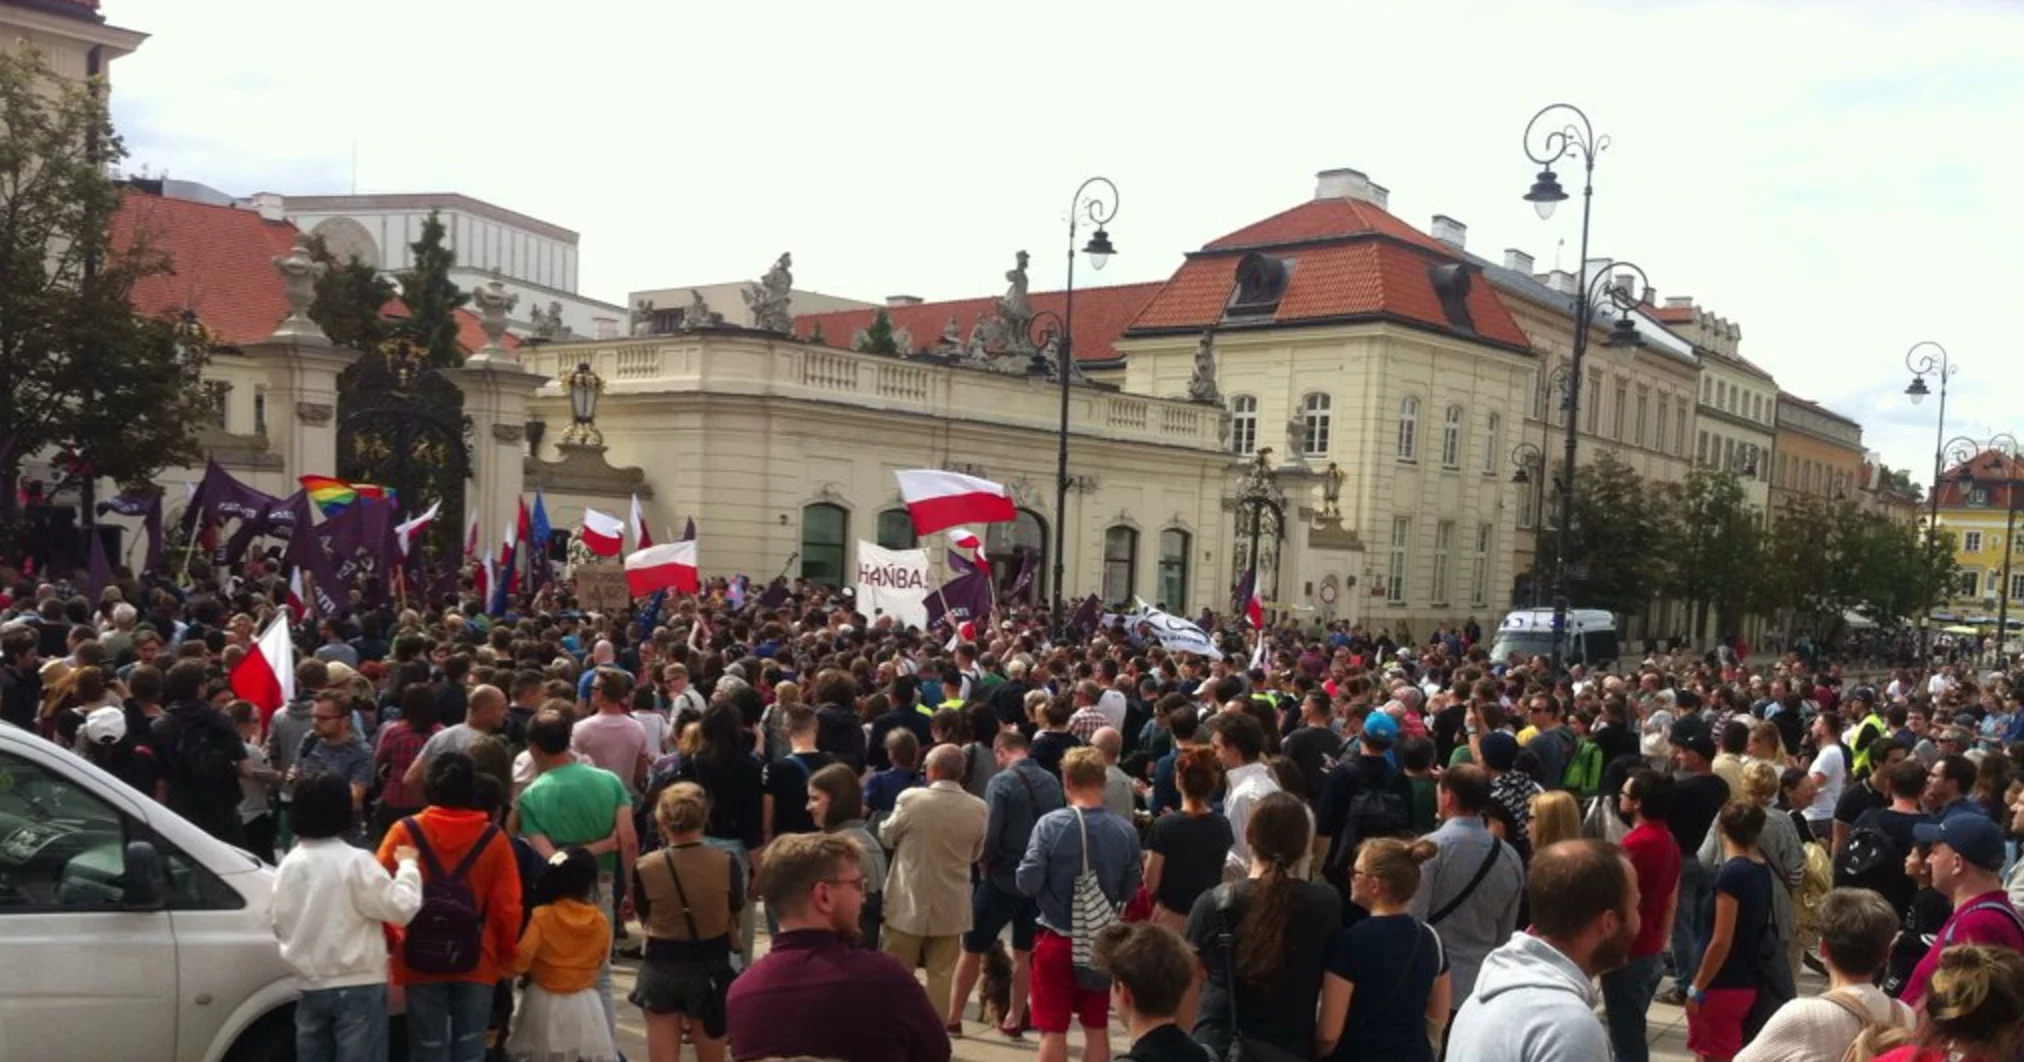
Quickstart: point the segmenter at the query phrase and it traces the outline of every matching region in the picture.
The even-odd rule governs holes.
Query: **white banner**
[[[1143,624],[1168,651],[1192,653],[1220,660],[1223,656],[1209,636],[1195,623],[1151,607],[1138,598],[1139,611],[1127,618],[1127,623],[1135,628]]]
[[[925,629],[927,623],[926,599],[931,590],[928,558],[925,549],[889,550],[872,543],[860,540],[857,549],[858,558],[855,585],[857,610],[875,623],[881,615],[891,616],[897,624]]]

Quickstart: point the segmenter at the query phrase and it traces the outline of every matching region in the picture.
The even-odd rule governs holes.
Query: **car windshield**
[[[1553,634],[1549,631],[1500,632],[1493,643],[1490,655],[1492,663],[1503,663],[1508,661],[1511,654],[1516,653],[1524,660],[1536,655],[1550,655],[1553,643]]]

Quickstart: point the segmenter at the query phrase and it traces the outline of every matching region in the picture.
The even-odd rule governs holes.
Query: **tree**
[[[410,315],[403,330],[426,350],[426,365],[437,368],[457,367],[463,360],[456,311],[468,303],[469,298],[450,278],[449,274],[456,262],[455,252],[445,244],[445,228],[434,211],[424,223],[421,237],[410,245],[412,268],[399,275],[400,293]]]
[[[895,333],[887,309],[877,309],[872,325],[859,336],[855,349],[860,352],[890,355],[898,355],[902,353],[895,337]]]
[[[1731,472],[1697,468],[1680,484],[1669,485],[1664,493],[1675,522],[1662,551],[1670,560],[1670,571],[1663,581],[1668,596],[1695,603],[1694,629],[1705,630],[1708,609],[1713,608],[1720,636],[1739,631],[1743,616],[1764,606],[1765,565],[1763,561],[1763,533],[1758,512],[1749,505],[1739,479]]]
[[[1664,570],[1656,548],[1666,537],[1667,514],[1643,479],[1610,451],[1603,451],[1591,464],[1578,470],[1575,480],[1569,536],[1571,603],[1587,608],[1600,608],[1623,614],[1641,614],[1658,591]]]
[[[390,330],[382,311],[395,294],[394,285],[373,267],[355,258],[338,259],[331,253],[322,237],[312,235],[309,242],[310,255],[327,267],[316,284],[315,299],[308,314],[336,344],[364,352],[375,352]]]
[[[143,481],[165,467],[197,460],[197,434],[209,410],[198,375],[204,353],[194,345],[186,351],[171,320],[138,318],[131,300],[136,281],[169,271],[170,261],[154,247],[141,223],[119,247],[112,238],[123,192],[108,174],[126,152],[104,105],[102,84],[78,84],[51,71],[33,50],[0,53],[0,279],[0,514],[13,511],[17,473],[24,459],[52,452],[69,453],[71,469],[124,482]]]

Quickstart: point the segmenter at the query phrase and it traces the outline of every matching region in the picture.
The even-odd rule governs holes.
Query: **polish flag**
[[[228,677],[234,695],[252,703],[261,713],[263,728],[270,717],[295,697],[295,659],[286,616],[275,618]]]
[[[1015,506],[1007,487],[984,479],[948,471],[928,469],[896,471],[901,497],[908,508],[916,534],[923,536],[965,523],[1009,522],[1015,519]]]
[[[654,545],[637,493],[631,497],[630,521],[635,551]]]
[[[410,552],[413,539],[436,519],[440,509],[440,501],[437,501],[424,513],[396,526],[395,531],[400,552],[404,557]]]
[[[624,563],[629,592],[635,598],[647,596],[665,588],[692,595],[700,590],[696,543],[691,539],[644,548],[628,555]]]
[[[976,626],[973,620],[965,620],[958,624],[951,638],[945,645],[945,651],[953,653],[960,644],[966,642],[975,642],[976,634]]]
[[[464,548],[464,555],[468,558],[477,557],[480,547],[480,519],[478,510],[474,508],[468,514]]]
[[[974,559],[978,567],[985,575],[987,579],[991,578],[991,569],[982,538],[967,529],[959,528],[950,532],[950,542],[957,548],[972,551]]]
[[[306,598],[300,569],[296,569],[291,574],[285,603],[285,607],[293,611],[293,615],[299,620],[306,617]]]
[[[621,553],[624,542],[625,526],[618,518],[594,509],[585,508],[581,536],[587,548],[594,554],[601,557],[614,557]]]

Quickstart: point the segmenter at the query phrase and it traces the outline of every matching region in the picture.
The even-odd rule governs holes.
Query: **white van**
[[[1611,612],[1593,609],[1569,609],[1567,613],[1567,639],[1565,644],[1565,663],[1617,668],[1619,649],[1615,618]],[[1515,610],[1502,619],[1490,649],[1491,663],[1504,664],[1514,652],[1527,659],[1536,655],[1550,659],[1552,651],[1554,610],[1550,608]]]
[[[282,961],[269,917],[274,870],[247,853],[227,845],[69,751],[10,725],[0,724],[0,1062],[70,1059],[272,1062],[293,1057],[293,1006],[298,994],[293,971]]]

